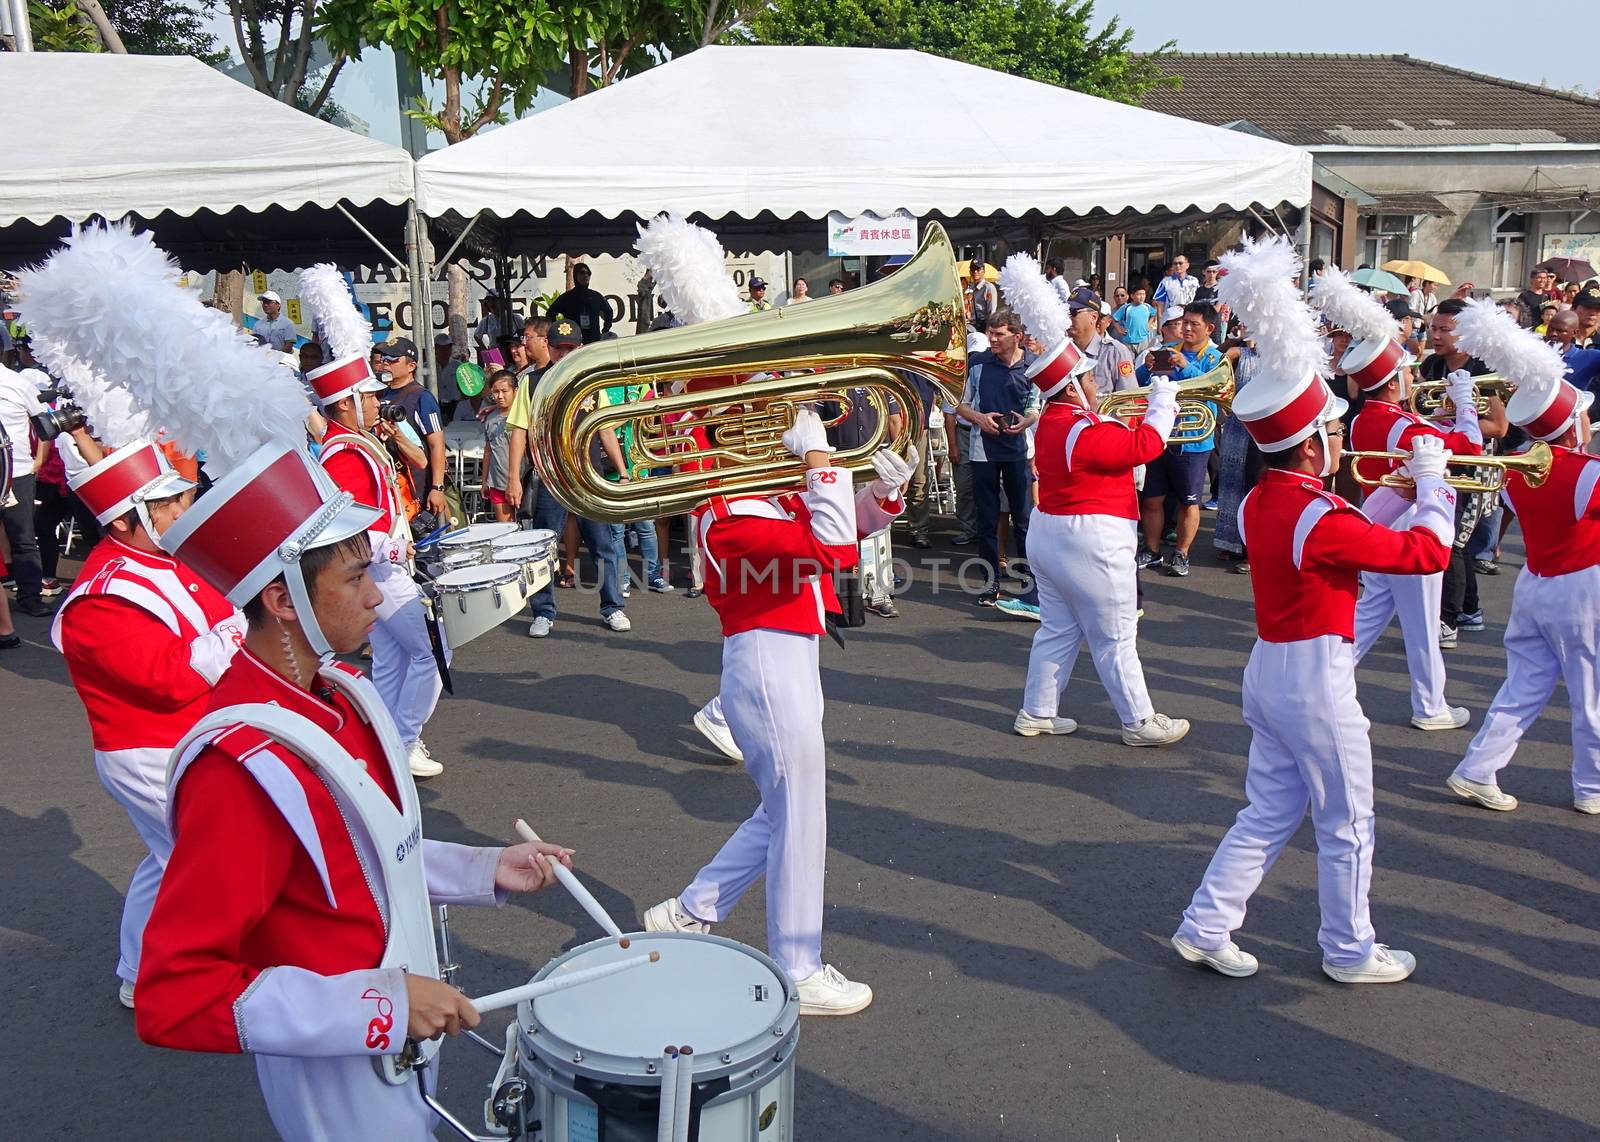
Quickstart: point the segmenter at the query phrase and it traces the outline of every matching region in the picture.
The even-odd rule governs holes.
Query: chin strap
[[[1324,422],[1319,421],[1316,430],[1316,435],[1321,444],[1323,457],[1318,475],[1324,479],[1332,475],[1331,450]]]
[[[296,562],[285,568],[284,577],[290,596],[294,603],[302,632],[314,652],[318,655],[322,665],[326,665],[333,659],[333,651],[316,620],[309,592],[300,565]]]

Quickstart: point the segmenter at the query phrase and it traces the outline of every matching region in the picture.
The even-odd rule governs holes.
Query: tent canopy
[[[243,261],[261,268],[284,268],[319,259],[372,263],[383,258],[338,207],[346,209],[399,257],[414,168],[409,153],[321,121],[263,95],[192,58],[65,53],[0,54],[0,81],[20,112],[12,117],[6,160],[0,164],[0,265],[42,257],[75,221],[136,215],[187,268],[237,267]]]
[[[814,246],[827,213],[903,210],[965,230],[992,231],[997,218],[1041,227],[1072,219],[1131,218],[1308,203],[1313,158],[1298,148],[918,52],[886,49],[745,46],[703,48],[623,82],[429,155],[418,164],[418,208],[455,231],[482,211],[492,219],[477,223],[514,251],[628,249],[635,221],[667,209],[708,221],[734,250],[763,248],[749,243],[808,236]]]

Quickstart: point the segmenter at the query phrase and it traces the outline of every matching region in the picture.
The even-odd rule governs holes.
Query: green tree
[[[341,49],[330,52],[319,40],[314,0],[226,0],[243,69],[243,75],[256,90],[313,115],[329,119],[336,108],[328,99],[349,54]]]
[[[210,9],[210,0],[205,0],[198,6],[177,0],[105,0],[103,5],[96,0],[29,0],[29,17],[37,51],[108,51],[120,54],[192,55],[214,65],[227,57],[217,39],[204,26],[205,15]]]
[[[1161,75],[1154,60],[1176,50],[1172,40],[1150,53],[1136,55],[1129,50],[1134,33],[1113,16],[1096,32],[1093,0],[779,0],[753,13],[743,25],[730,31],[728,39],[748,43],[909,48],[1119,101],[1133,102],[1153,86],[1173,81]]]

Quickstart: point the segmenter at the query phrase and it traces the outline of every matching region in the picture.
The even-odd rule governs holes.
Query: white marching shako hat
[[[1084,355],[1070,338],[1066,338],[1037,357],[1033,363],[1026,368],[1025,374],[1040,391],[1042,399],[1047,399],[1055,395],[1068,385],[1072,378],[1092,368],[1093,362]]]
[[[387,386],[372,373],[369,356],[363,352],[341,357],[306,373],[306,380],[324,408],[354,393],[386,391]]]
[[[103,526],[150,501],[176,496],[196,485],[173,469],[161,449],[153,442],[145,440],[118,448],[93,465],[72,476],[68,482],[70,488]]]
[[[1410,357],[1403,345],[1390,338],[1354,341],[1341,357],[1338,368],[1364,392],[1372,391],[1389,381],[1403,364],[1409,363]]]
[[[1507,415],[1511,422],[1537,440],[1548,441],[1558,438],[1568,430],[1576,418],[1586,412],[1593,402],[1594,393],[1578,389],[1564,379],[1551,386],[1523,385],[1516,389],[1507,405]]]
[[[1294,384],[1275,383],[1271,378],[1259,377],[1238,391],[1232,403],[1232,413],[1240,420],[1262,452],[1273,453],[1287,450],[1302,442],[1322,426],[1341,418],[1348,404],[1334,395],[1320,375],[1311,372]]]
[[[324,471],[301,447],[269,441],[222,478],[159,537],[160,546],[218,589],[234,606],[243,606],[281,574],[285,577],[307,633],[314,643],[320,635],[304,617],[312,614],[309,594],[298,564],[302,554],[312,548],[333,544],[367,530],[382,516],[378,508],[356,503],[351,495],[338,489]]]

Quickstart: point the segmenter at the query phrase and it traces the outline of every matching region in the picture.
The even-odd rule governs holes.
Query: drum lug
[[[731,1053],[723,1053],[720,1057],[720,1062],[725,1065],[731,1064],[733,1060]]]
[[[524,1079],[516,1078],[507,1081],[496,1090],[492,1099],[492,1109],[496,1121],[508,1130],[511,1138],[521,1140],[528,1132],[526,1118],[528,1087]]]

